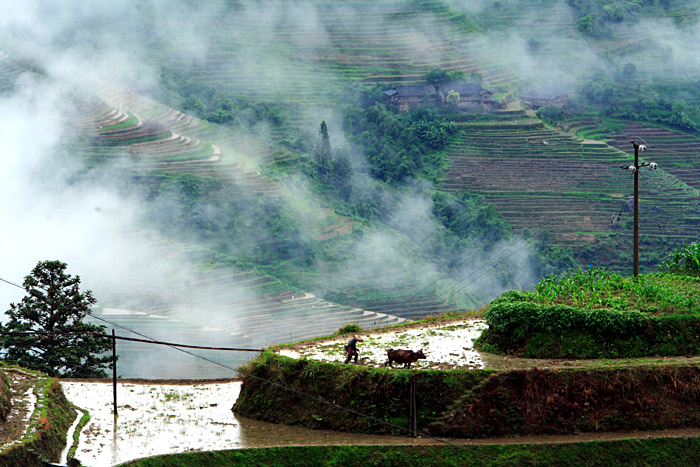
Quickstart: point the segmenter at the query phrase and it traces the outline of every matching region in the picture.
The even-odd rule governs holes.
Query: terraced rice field
[[[69,126],[65,151],[76,157],[83,159],[88,165],[111,175],[153,177],[152,182],[156,183],[159,175],[171,173],[188,173],[231,183],[244,193],[253,194],[279,195],[279,187],[268,177],[260,173],[259,163],[266,160],[257,161],[253,138],[246,140],[227,139],[225,130],[131,92],[110,90],[105,92],[102,99],[81,107],[68,116]],[[240,152],[240,145],[244,145],[252,151]],[[211,137],[222,138],[214,143]]]
[[[183,281],[182,287],[149,287],[142,290],[133,289],[100,294],[98,304],[100,308],[93,313],[92,321],[115,328],[117,335],[141,339],[140,334],[162,341],[216,347],[261,348],[271,344],[296,341],[333,333],[346,324],[355,323],[366,329],[401,323],[404,319],[389,314],[364,310],[329,302],[313,295],[286,286],[277,279],[248,270],[233,271],[220,269],[203,274],[196,280]],[[169,348],[150,344],[119,341],[118,346],[123,377],[163,378],[170,377],[190,378],[223,377],[231,373],[227,368],[201,362],[192,357]],[[229,366],[240,364],[254,357],[255,353],[231,353],[224,356],[218,351],[197,350],[193,352]],[[153,364],[176,360],[178,365]],[[130,333],[127,329],[139,331],[137,335]]]
[[[690,195],[695,194],[700,187],[700,172],[698,168],[700,164],[700,138],[664,128],[645,125],[640,123],[628,122],[621,133],[605,135],[609,145],[625,150],[629,150],[630,145],[629,141],[633,139],[646,141],[649,150],[641,155],[644,159],[657,162],[661,168],[670,175],[678,179],[677,191]]]
[[[628,135],[612,139],[613,145],[581,139],[559,130],[547,128],[539,121],[520,120],[509,123],[461,124],[461,137],[448,149],[451,165],[442,188],[446,190],[464,190],[482,195],[488,201],[494,203],[516,232],[544,230],[553,233],[558,244],[579,246],[601,237],[619,235],[616,223],[610,221],[622,210],[629,214],[628,197],[632,195],[632,175],[619,167],[630,165],[631,158]],[[644,212],[654,215],[641,215],[640,230],[649,237],[663,237],[674,244],[696,239],[699,233],[697,209],[700,199],[697,189],[698,175],[691,168],[669,162],[668,169],[644,172],[640,184],[641,203]],[[631,125],[628,131],[647,135],[660,146],[659,162],[679,160],[687,153],[680,141],[663,152],[660,138],[669,137],[664,133],[652,132]]]
[[[473,72],[480,73],[491,86],[503,86],[513,81],[513,75],[507,71],[506,65],[494,56],[488,44],[479,40],[475,33],[480,28],[470,16],[443,1],[423,0],[409,4],[396,0],[335,2],[293,2],[277,0],[265,4],[264,13],[255,2],[240,2],[219,16],[207,31],[201,31],[212,45],[195,63],[184,61],[177,68],[185,70],[198,82],[260,101],[306,106],[326,106],[335,104],[339,92],[348,80],[365,83],[404,84],[421,82],[429,69],[437,67],[449,70],[461,70],[468,76]],[[159,67],[163,56],[158,47],[154,46],[151,60]],[[188,49],[187,38],[183,37],[183,44],[172,44],[173,50]]]

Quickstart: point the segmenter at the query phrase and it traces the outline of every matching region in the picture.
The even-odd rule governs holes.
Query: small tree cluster
[[[318,140],[314,150],[313,159],[313,164],[316,177],[321,183],[335,187],[340,197],[345,200],[349,198],[351,190],[350,182],[352,174],[352,168],[349,159],[343,154],[334,154],[331,147],[327,124],[323,120],[320,125]]]
[[[425,78],[427,83],[434,85],[437,85],[445,83],[460,81],[465,79],[465,73],[460,70],[448,71],[443,69],[437,68],[433,68],[427,73]]]

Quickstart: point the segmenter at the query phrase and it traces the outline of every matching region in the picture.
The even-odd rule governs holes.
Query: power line
[[[482,273],[471,281],[467,283],[463,286],[458,289],[456,289],[453,293],[462,291],[463,290],[474,283],[497,265],[501,263],[515,254],[521,250],[529,244],[525,241],[523,241],[522,245],[513,251],[507,256],[502,257],[502,258],[494,262],[488,267],[485,266],[496,257],[501,254],[507,252],[508,250],[517,246],[517,243],[508,248],[504,251],[502,251],[493,256],[483,263],[470,274],[455,284],[455,286],[459,285],[459,284],[472,276],[478,272],[482,271]]]
[[[19,288],[24,289],[24,287],[18,284],[0,277],[0,281],[4,282]]]
[[[269,379],[260,377],[240,370],[186,350],[177,344],[167,343],[161,343],[186,354],[232,371],[240,375],[242,374],[293,393],[301,395],[314,401],[328,405],[360,417],[368,419],[397,429],[406,432],[415,436],[419,436],[439,442],[452,447],[466,451],[467,448],[458,444],[450,442],[446,440],[400,426],[388,421],[380,419],[326,400],[321,397],[297,390],[273,381]],[[146,343],[159,343],[158,341],[146,335],[103,318],[90,314],[94,318],[148,339]],[[506,460],[505,461],[495,457],[484,454],[481,455],[495,461],[500,461],[518,467],[519,465]],[[0,278],[4,282],[22,288],[24,288],[10,281]]]
[[[36,331],[12,332],[0,331],[0,335],[90,335],[112,339],[153,344],[187,348],[207,350],[228,351],[262,352],[263,349],[233,348],[227,347],[219,347],[199,346],[143,339],[139,339],[122,336],[114,336],[97,332],[80,331],[70,332],[46,332]]]

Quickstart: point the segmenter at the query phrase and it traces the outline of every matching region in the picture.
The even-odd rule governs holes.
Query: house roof
[[[413,97],[434,96],[436,95],[436,91],[434,87],[430,85],[417,85],[413,86],[397,86],[389,91],[385,91],[385,95],[392,96],[397,94],[401,97]]]
[[[490,92],[482,87],[480,83],[447,83],[439,86],[439,91],[446,95],[452,90],[459,92],[460,96],[475,95],[482,95]]]
[[[530,99],[551,100],[564,97],[569,97],[573,92],[572,90],[556,85],[549,86],[533,89],[524,94],[520,96],[523,99]]]

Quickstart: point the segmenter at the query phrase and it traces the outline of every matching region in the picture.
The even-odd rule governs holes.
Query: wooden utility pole
[[[410,381],[410,393],[409,397],[410,401],[409,412],[409,438],[415,438],[418,436],[416,434],[418,429],[417,424],[417,415],[416,392],[416,383],[415,374],[412,374]]]
[[[639,145],[633,139],[631,142],[633,145],[635,151],[634,162],[634,166],[638,169],[634,171],[634,196],[633,221],[634,225],[633,230],[633,276],[637,278],[639,271],[639,224],[639,159],[638,161],[639,153]]]
[[[646,145],[641,145],[632,140],[630,141],[634,148],[634,165],[628,166],[620,166],[621,168],[633,172],[634,179],[633,208],[633,275],[636,279],[639,273],[639,168],[649,166],[652,170],[657,168],[657,164],[644,162],[640,164],[639,161],[639,150],[646,151],[647,147]]]
[[[115,331],[116,330],[112,329],[112,354],[113,376],[113,408],[115,420],[118,414],[117,409],[117,373],[116,342]]]

